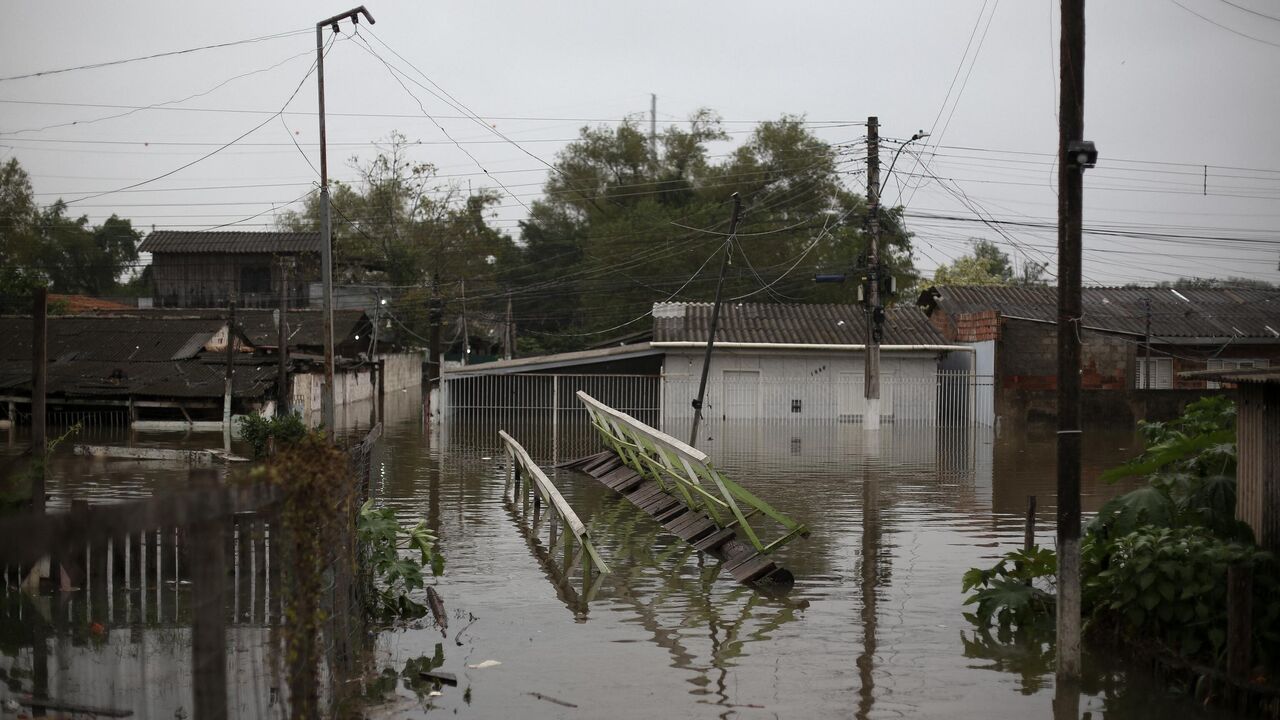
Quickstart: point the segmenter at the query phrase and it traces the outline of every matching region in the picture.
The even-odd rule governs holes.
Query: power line
[[[304,29],[239,40],[220,43],[117,60],[82,65],[58,69],[48,70],[4,77],[0,77],[0,82],[46,76],[83,70],[96,69],[129,63],[187,54],[205,50],[222,48],[271,40],[292,37],[311,31]]]
[[[204,160],[233,145],[262,127],[272,120],[271,116],[260,123],[237,137],[214,150],[192,161],[154,177],[113,190],[88,195],[64,202],[68,205],[139,187],[173,175]],[[279,112],[282,112],[295,97],[311,74],[315,71],[316,63],[313,62],[310,68],[297,85],[281,107]],[[326,54],[333,48],[333,40],[325,50]]]
[[[1271,41],[1248,34],[1218,22],[1188,7],[1177,0],[1169,0],[1174,4],[1204,21],[1238,36],[1260,43],[1274,47],[1280,48],[1280,43]]]

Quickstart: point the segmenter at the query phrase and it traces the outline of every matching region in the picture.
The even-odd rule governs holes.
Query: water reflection
[[[656,711],[680,717],[1052,717],[1051,648],[1044,642],[975,633],[964,620],[960,576],[968,566],[990,566],[1004,551],[1020,545],[1026,495],[1037,495],[1045,518],[1053,517],[1053,434],[890,425],[874,434],[844,423],[708,423],[699,445],[727,475],[812,529],[811,536],[782,548],[779,559],[798,579],[788,598],[771,598],[739,585],[624,499],[579,472],[550,472],[550,466],[600,449],[581,411],[506,416],[476,413],[433,425],[422,421],[420,395],[408,393],[388,398],[386,434],[373,484],[375,494],[405,521],[426,520],[448,562],[437,587],[454,617],[477,619],[466,632],[443,643],[437,630],[408,628],[380,635],[379,658],[399,679],[414,658],[431,657],[431,666],[459,675],[459,686],[430,699],[430,709],[467,717],[561,717],[566,708],[530,697],[533,692],[575,703],[583,717],[651,717]],[[507,499],[498,428],[512,433],[543,465],[585,523],[613,572],[584,587],[577,560],[563,558],[563,537],[552,544],[544,520],[535,521]],[[1197,717],[1197,708],[1142,679],[1145,671],[1087,656],[1086,668],[1095,672],[1079,692],[1080,711],[1115,720],[1146,717],[1152,707],[1171,717]],[[50,484],[56,500],[137,498],[182,482],[171,471],[145,463],[112,461],[87,469],[83,459],[59,457]],[[146,642],[120,646],[132,632],[111,632],[111,653],[93,649],[96,671],[75,666],[80,687],[115,667],[124,678],[148,673],[142,695],[162,687],[185,694],[166,659],[162,638],[187,643],[177,628],[143,626]],[[1084,445],[1083,505],[1090,510],[1126,488],[1098,483],[1098,472],[1136,453],[1134,437],[1087,433]],[[269,666],[249,651],[232,654],[236,677],[262,685],[235,686],[247,703],[241,716],[270,715]],[[0,668],[29,667],[36,644],[7,624],[0,631]],[[122,442],[203,443],[203,439],[151,437]],[[249,625],[231,632],[247,648],[259,629]],[[65,648],[45,644],[49,654],[92,651],[67,640]],[[150,707],[121,690],[104,701]],[[404,688],[387,690],[407,695],[420,715],[420,692]],[[172,702],[140,716],[173,717]],[[1039,540],[1051,543],[1052,524],[1042,521]],[[469,667],[489,658],[503,663],[483,670]]]

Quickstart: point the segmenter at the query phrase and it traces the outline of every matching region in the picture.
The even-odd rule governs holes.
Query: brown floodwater
[[[1054,438],[1052,431],[893,427],[870,433],[853,424],[710,424],[697,443],[727,475],[812,530],[776,553],[797,580],[786,596],[767,596],[737,583],[633,506],[586,475],[569,470],[547,471],[586,525],[611,572],[584,582],[579,564],[566,566],[562,551],[548,548],[547,528],[509,500],[498,428],[512,433],[546,467],[600,449],[579,412],[563,412],[559,418],[470,416],[427,427],[415,396],[394,399],[375,468],[374,493],[406,522],[424,520],[437,535],[448,566],[434,583],[448,610],[447,631],[421,623],[377,635],[373,663],[389,671],[369,712],[380,718],[454,715],[477,718],[831,718],[1051,718],[1054,692],[1052,645],[1028,639],[1009,643],[977,632],[965,619],[960,575],[971,566],[991,566],[1002,553],[1021,545],[1027,496],[1038,496],[1038,541],[1053,544]],[[123,635],[104,644],[66,643],[58,689],[65,695],[138,710],[138,717],[173,718],[176,706],[190,709],[190,683],[183,680],[184,630],[154,627],[137,642]],[[1087,654],[1078,715],[1096,718],[1215,717],[1109,653]],[[102,501],[143,496],[183,484],[185,473],[146,462],[57,460],[50,483],[55,508],[79,497]],[[232,628],[232,691],[241,717],[278,716],[281,707],[262,669],[267,662],[256,627]],[[1139,441],[1131,431],[1098,430],[1085,434],[1083,505],[1090,512],[1126,487],[1099,483],[1098,473],[1136,454]],[[429,687],[392,676],[424,659],[457,676],[460,684],[429,697]],[[31,652],[0,636],[0,670],[21,670]],[[132,442],[217,447],[220,436],[133,437]]]

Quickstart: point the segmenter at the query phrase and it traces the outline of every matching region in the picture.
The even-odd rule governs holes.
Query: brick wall
[[[1001,322],[1000,338],[997,348],[997,369],[1000,388],[1034,390],[1051,390],[1056,388],[1057,362],[1057,326],[1050,324],[1005,318]],[[1087,389],[1121,390],[1132,385],[1133,361],[1135,345],[1126,338],[1085,330],[1081,333],[1082,347],[1082,388]]]

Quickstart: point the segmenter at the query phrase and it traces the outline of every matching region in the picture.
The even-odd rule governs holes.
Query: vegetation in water
[[[357,525],[357,534],[367,566],[373,573],[373,594],[369,608],[370,615],[376,620],[416,619],[424,616],[429,611],[425,604],[414,599],[413,594],[425,588],[424,569],[429,568],[432,575],[438,577],[444,572],[444,558],[435,548],[436,537],[429,532],[424,521],[407,528],[402,526],[391,508],[375,508],[371,499],[361,507]]]
[[[239,427],[241,438],[250,443],[256,458],[261,458],[266,454],[270,438],[274,437],[277,447],[296,444],[308,436],[309,432],[302,418],[298,413],[267,418],[260,414],[245,415],[238,418]]]
[[[1141,423],[1147,449],[1135,459],[1104,474],[1106,480],[1144,475],[1148,484],[1107,502],[1087,527],[1081,546],[1082,605],[1087,631],[1155,645],[1201,662],[1222,663],[1227,629],[1226,603],[1228,567],[1244,567],[1253,570],[1253,657],[1258,666],[1273,668],[1280,664],[1280,569],[1274,557],[1257,546],[1247,525],[1235,519],[1236,479],[1235,407],[1229,399],[1215,395],[1190,404],[1181,417],[1166,423]],[[990,569],[969,569],[962,585],[976,611],[966,616],[983,632],[994,625],[1001,633],[1052,623],[1054,605],[1050,577],[1056,570],[1056,554],[1037,548],[1031,556],[1015,550]]]

